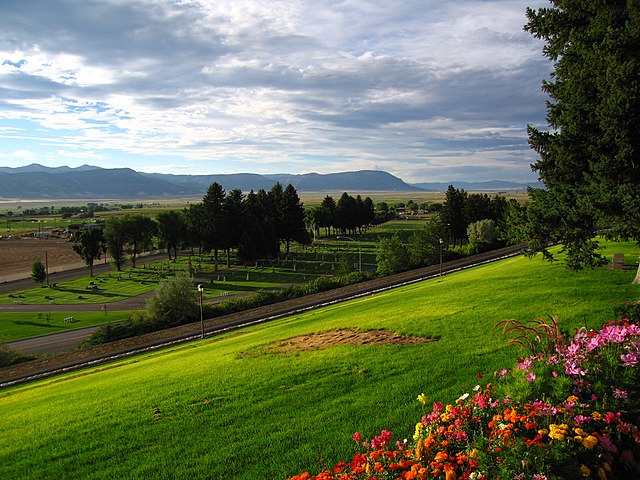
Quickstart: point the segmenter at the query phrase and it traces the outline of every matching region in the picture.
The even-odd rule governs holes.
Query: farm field
[[[423,391],[430,401],[450,402],[475,385],[477,372],[489,377],[496,369],[512,367],[518,352],[492,327],[502,319],[513,318],[524,320],[543,315],[557,315],[567,331],[583,325],[595,328],[612,318],[612,301],[638,300],[640,287],[630,283],[636,271],[588,270],[570,273],[561,264],[516,257],[484,266],[214,338],[0,392],[0,419],[4,432],[0,440],[0,477],[5,478],[200,478],[278,479],[307,470],[318,471],[350,457],[355,452],[351,436],[356,429],[368,438],[391,429],[399,440],[411,436],[422,411],[415,397]],[[608,254],[622,250],[632,260],[640,253],[635,245],[609,245]],[[412,340],[424,339],[424,343],[389,342],[380,328]],[[363,345],[354,342],[367,332]]]
[[[71,242],[61,239],[17,238],[0,240],[0,282],[29,277],[31,273],[31,266],[34,260],[38,258],[44,263],[46,254],[50,273],[60,269],[83,267],[83,263],[77,253],[73,251]]]

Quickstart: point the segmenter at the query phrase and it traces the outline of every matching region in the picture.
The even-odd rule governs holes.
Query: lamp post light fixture
[[[361,274],[362,270],[362,259],[361,252],[360,243],[354,239],[350,237],[344,236],[338,236],[335,238],[340,239],[346,239],[355,242],[358,248],[359,258],[359,271]]]
[[[442,271],[443,253],[443,243],[444,243],[442,238],[439,239],[440,249],[440,261],[439,276],[442,276]]]
[[[199,296],[200,314],[201,330],[201,338],[205,339],[204,338],[205,334],[204,328],[203,313],[203,296],[204,288],[202,284],[199,284],[197,288],[198,288]]]

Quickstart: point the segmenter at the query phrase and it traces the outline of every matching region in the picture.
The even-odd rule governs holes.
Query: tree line
[[[108,253],[111,262],[119,271],[129,256],[134,267],[139,254],[152,248],[155,241],[168,252],[169,260],[177,258],[178,249],[187,248],[197,249],[198,253],[212,253],[217,271],[221,252],[226,252],[227,267],[230,263],[230,249],[236,249],[239,260],[247,262],[278,256],[283,245],[285,253],[289,253],[291,242],[309,243],[311,239],[306,227],[304,207],[294,187],[290,185],[284,188],[277,182],[268,192],[262,189],[244,194],[238,189],[233,189],[227,194],[220,184],[214,182],[208,188],[201,202],[190,205],[181,211],[169,210],[159,212],[155,219],[140,213],[108,218],[103,229],[97,226],[83,229],[75,234],[74,249],[92,271],[94,262]]]
[[[320,205],[307,210],[306,217],[307,224],[316,237],[320,236],[321,229],[325,229],[326,235],[331,235],[331,231],[347,234],[361,233],[369,227],[389,220],[392,216],[387,208],[386,214],[378,214],[370,197],[362,198],[359,194],[355,198],[344,192],[336,203],[333,197],[326,195]]]

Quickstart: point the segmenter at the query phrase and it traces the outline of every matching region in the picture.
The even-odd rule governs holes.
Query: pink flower
[[[622,326],[611,325],[605,327],[600,330],[600,335],[603,339],[613,343],[620,343],[624,342],[627,332],[626,327]]]
[[[535,381],[537,375],[531,372],[525,375],[525,377],[528,382],[532,382]]]
[[[627,353],[629,354],[624,354],[620,357],[623,362],[623,366],[626,367],[634,367],[637,365],[638,361],[638,357],[636,353]]]
[[[520,362],[518,362],[517,368],[522,370],[527,371],[531,368],[532,364],[532,360],[529,358],[525,359]]]
[[[383,429],[380,435],[371,440],[371,444],[373,448],[377,450],[382,449],[392,440],[392,432]]]
[[[477,393],[479,394],[476,394],[473,400],[473,404],[474,402],[479,408],[483,409],[487,407],[488,405],[488,401],[486,397],[481,394]]]
[[[352,437],[354,442],[359,443],[362,441],[362,436],[359,432],[355,432]]]
[[[585,423],[591,420],[591,418],[587,416],[581,415],[579,414],[574,418],[575,422],[579,424]]]
[[[628,393],[626,391],[622,390],[616,388],[615,390],[614,388],[614,395],[616,398],[620,398],[623,399],[628,397]]]
[[[637,336],[640,335],[640,326],[637,325],[637,324],[633,324],[627,327],[627,332],[629,335],[633,335]]]

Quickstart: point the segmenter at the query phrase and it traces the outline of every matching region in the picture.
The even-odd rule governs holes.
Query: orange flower
[[[447,460],[448,458],[449,457],[447,452],[445,451],[440,451],[435,455],[434,459],[435,461],[440,462]]]

